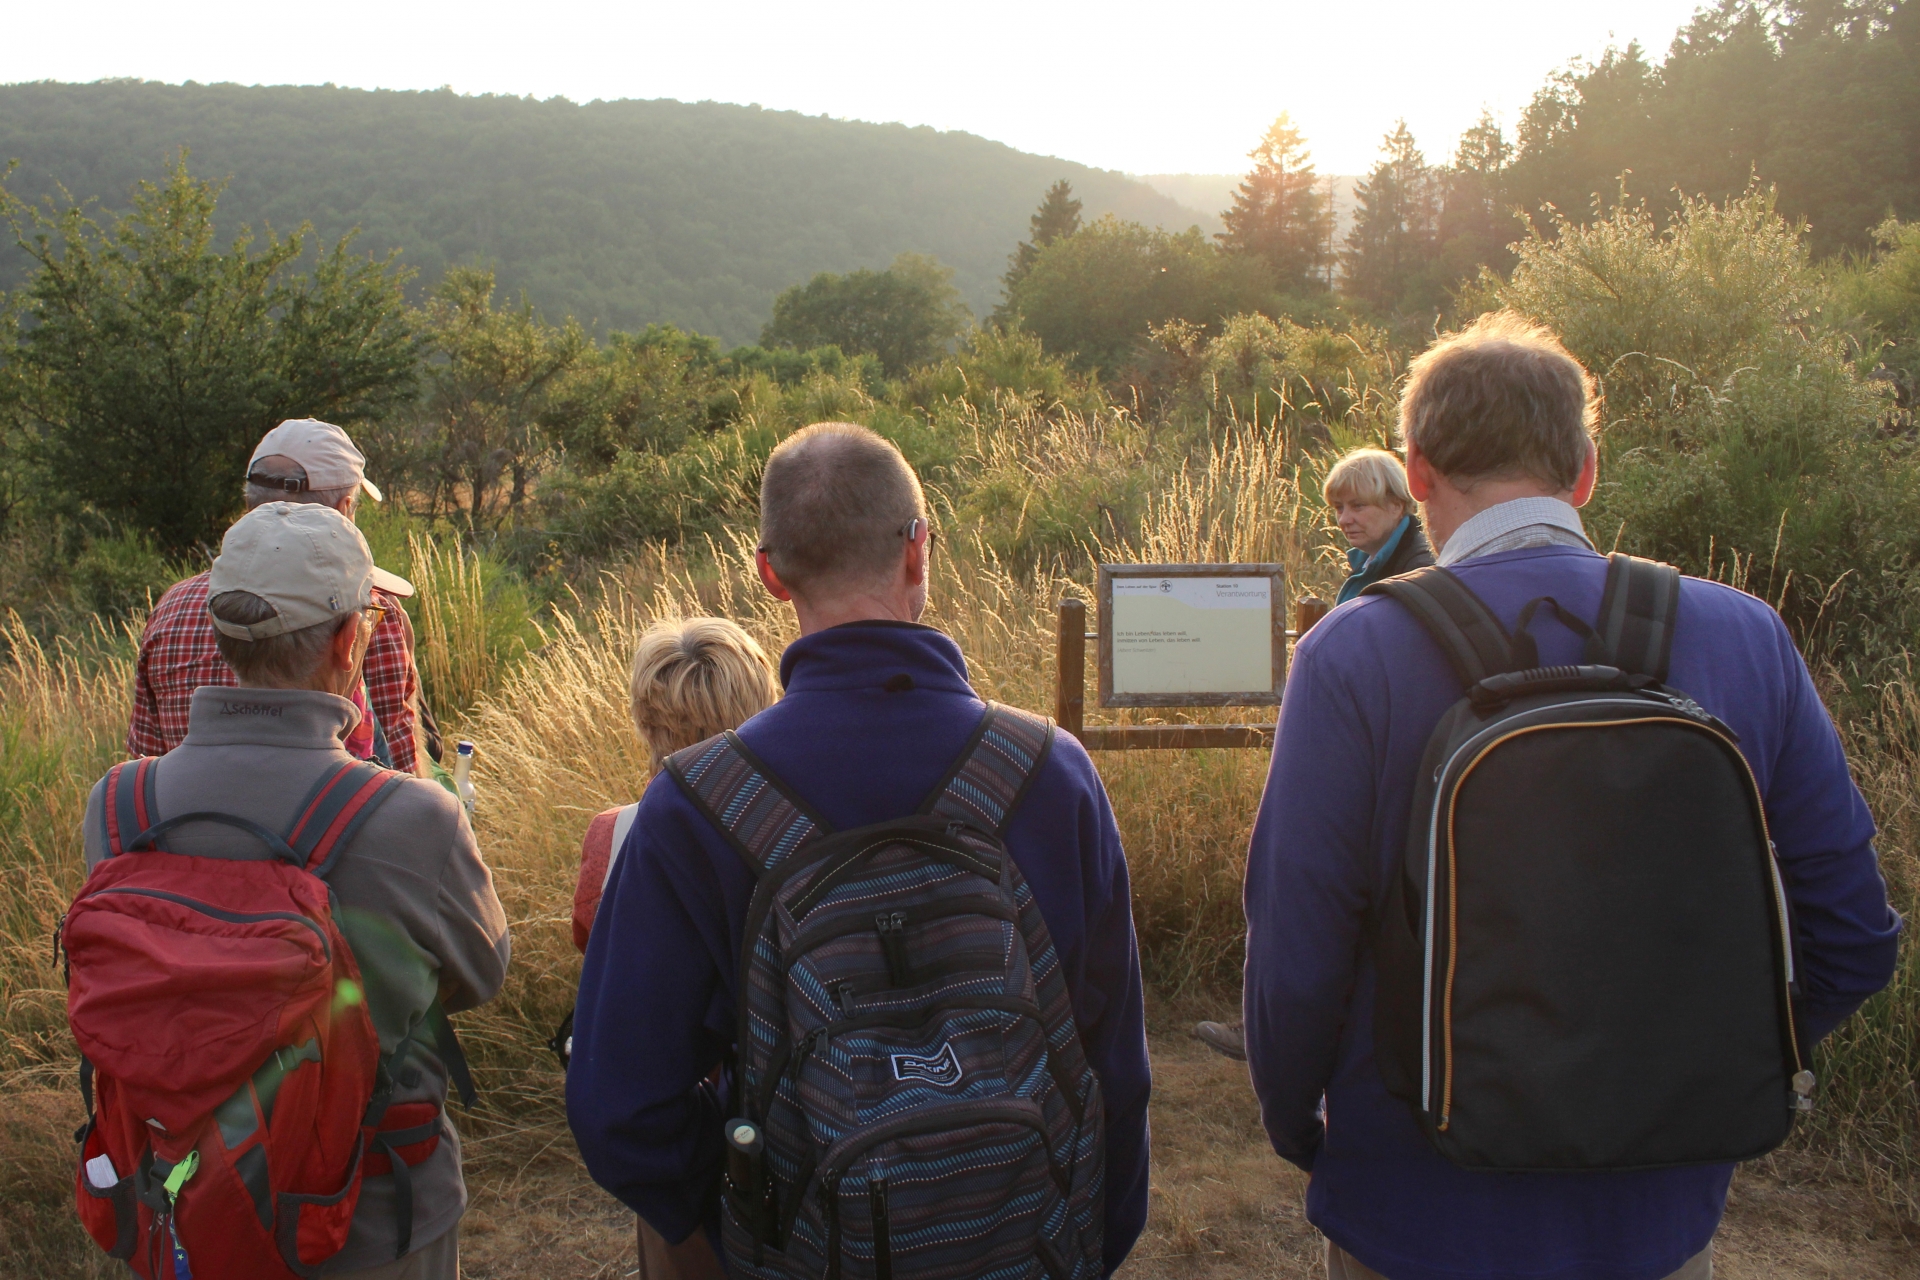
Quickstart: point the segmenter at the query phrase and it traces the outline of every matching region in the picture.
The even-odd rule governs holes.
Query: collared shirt
[[[206,609],[209,574],[203,573],[173,585],[155,606],[143,629],[136,666],[134,704],[126,745],[129,757],[160,756],[178,746],[187,734],[192,691],[201,686],[235,686],[239,681],[218,651],[216,633]],[[398,599],[376,590],[376,599],[387,611],[370,642],[363,666],[364,687],[353,699],[363,707],[368,700],[386,738],[393,767],[408,774],[416,771],[415,701],[418,691],[412,625]],[[369,725],[366,732],[350,734],[346,745],[356,756],[369,759],[374,743]]]
[[[1537,496],[1511,500],[1482,510],[1458,527],[1437,554],[1437,565],[1450,566],[1469,559],[1498,552],[1554,545],[1592,547],[1576,508],[1557,498]]]

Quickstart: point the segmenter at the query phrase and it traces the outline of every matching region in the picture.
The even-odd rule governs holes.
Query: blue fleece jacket
[[[1397,1280],[1657,1280],[1706,1246],[1722,1217],[1731,1165],[1615,1174],[1541,1175],[1464,1172],[1436,1152],[1380,1080],[1371,1043],[1375,972],[1362,920],[1401,863],[1419,759],[1437,720],[1462,692],[1441,651],[1404,608],[1385,598],[1365,597],[1336,609],[1300,642],[1287,683],[1270,776],[1251,842],[1245,894],[1249,931],[1245,1005],[1248,1058],[1274,1150],[1310,1173],[1308,1220],[1363,1263]],[[1900,921],[1889,905],[1872,844],[1874,825],[1849,773],[1838,737],[1785,626],[1764,603],[1716,583],[1683,580],[1669,681],[1732,726],[1760,784],[1796,927],[1805,1025],[1816,1039],[1830,1031],[1891,976]],[[1597,616],[1607,561],[1584,548],[1552,547],[1498,553],[1453,567],[1510,629],[1525,601],[1549,595],[1587,620]],[[1580,642],[1556,621],[1535,621],[1543,665],[1579,662]]]
[[[567,1093],[570,1124],[592,1176],[673,1242],[717,1224],[724,1099],[702,1081],[735,1041],[738,962],[752,879],[741,858],[664,772],[650,784],[618,859],[591,934],[580,985]],[[937,630],[912,624],[873,622],[840,626],[803,638],[786,649],[780,669],[786,697],[740,729],[741,737],[766,765],[839,831],[911,815],[950,769],[984,712],[957,645]],[[1116,1269],[1139,1234],[1147,1213],[1149,1067],[1127,868],[1107,796],[1084,748],[1060,734],[1004,834],[1009,851],[1029,882],[1065,966],[1067,984],[1087,1055],[1101,1082],[1106,1110],[1106,1267]]]

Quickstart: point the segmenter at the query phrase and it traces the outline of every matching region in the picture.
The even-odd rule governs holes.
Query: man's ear
[[[1597,482],[1597,448],[1593,442],[1588,440],[1586,459],[1572,492],[1570,502],[1575,508],[1583,507],[1590,501]]]
[[[931,536],[929,523],[924,520],[917,520],[918,529],[915,537],[907,541],[904,551],[904,565],[906,584],[915,588],[925,581],[927,573],[927,551]]]
[[[1409,490],[1416,502],[1426,502],[1434,493],[1436,474],[1431,464],[1410,438],[1406,446],[1407,458],[1406,467]]]
[[[351,671],[356,663],[356,649],[362,615],[357,613],[348,616],[337,628],[329,644],[326,656],[326,664],[334,670]]]
[[[764,550],[755,549],[755,563],[761,581],[770,594],[782,602],[790,602],[793,594],[780,580]]]

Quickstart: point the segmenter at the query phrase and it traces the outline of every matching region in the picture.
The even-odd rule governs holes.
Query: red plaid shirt
[[[136,667],[133,711],[126,749],[131,757],[165,754],[186,737],[192,691],[201,686],[234,686],[238,681],[218,651],[215,631],[206,609],[209,575],[204,573],[171,586],[154,608],[143,630]],[[364,708],[368,698],[387,740],[394,769],[409,773],[416,771],[416,700],[418,688],[411,623],[398,599],[376,590],[375,597],[388,611],[371,639],[363,667],[364,684],[353,699]],[[365,720],[347,740],[348,749],[364,759],[371,755],[373,741]]]

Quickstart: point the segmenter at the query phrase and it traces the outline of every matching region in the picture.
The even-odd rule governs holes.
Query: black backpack
[[[1098,1081],[1083,1052],[1060,958],[1031,891],[1001,835],[1052,745],[1050,721],[991,703],[960,757],[914,816],[837,833],[729,732],[670,756],[667,769],[756,874],[740,961],[735,1117],[728,1121],[723,1235],[730,1274],[762,1280],[960,1280],[987,1275],[1055,1280],[1091,1280],[1101,1275],[1104,1243],[1104,1110]]]
[[[1387,1089],[1409,1102],[1427,1138],[1457,1166],[1489,1170],[1624,1170],[1748,1160],[1782,1143],[1796,1112],[1810,1109],[1814,1080],[1795,1026],[1791,929],[1758,787],[1730,728],[1681,692],[1665,687],[1680,581],[1673,567],[1616,554],[1611,559],[1597,631],[1546,596],[1523,607],[1513,635],[1453,573],[1434,566],[1368,587],[1408,608],[1445,651],[1467,692],[1435,727],[1421,765],[1402,870],[1388,885],[1377,923],[1376,1053]],[[1586,641],[1583,664],[1540,668],[1530,625],[1543,606]]]

